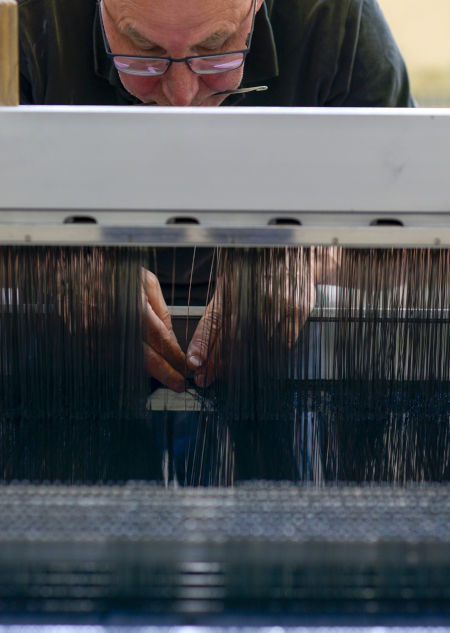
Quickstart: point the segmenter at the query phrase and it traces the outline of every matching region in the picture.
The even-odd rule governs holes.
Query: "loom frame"
[[[450,169],[450,109],[184,108],[77,106],[24,106],[0,109],[0,244],[118,245],[277,246],[339,245],[351,247],[425,247],[448,248],[450,244],[450,194],[448,180]],[[207,186],[198,185],[198,173],[202,174]]]

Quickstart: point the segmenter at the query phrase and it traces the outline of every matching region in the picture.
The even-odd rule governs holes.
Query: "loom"
[[[0,489],[1,518],[0,583],[0,616],[3,623],[14,627],[93,624],[110,630],[198,628],[262,630],[266,628],[314,630],[378,627],[450,630],[450,515],[447,469],[439,480],[406,486],[344,484],[320,487],[272,482],[244,482],[234,488],[167,488],[147,482],[94,486],[20,482]],[[391,110],[185,109],[74,107],[0,107],[0,242],[4,247],[85,246],[157,247],[174,246],[251,248],[322,245],[368,249],[428,248],[446,251],[450,245],[450,213],[448,187],[450,132],[450,112],[443,110],[395,111]],[[435,315],[440,324],[436,347],[448,347],[448,304]],[[184,408],[167,391],[153,401],[153,409]],[[448,416],[448,368],[441,369],[444,424]],[[419,321],[424,317],[421,305],[406,318]],[[185,318],[183,307],[173,307],[174,320]],[[324,311],[314,311],[311,320],[324,321]],[[3,305],[14,290],[3,288]],[[332,304],[326,317],[335,317]]]

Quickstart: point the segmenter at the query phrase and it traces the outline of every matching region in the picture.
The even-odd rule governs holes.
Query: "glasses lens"
[[[127,74],[141,76],[153,76],[162,75],[167,69],[169,64],[169,60],[156,58],[137,58],[121,56],[116,56],[114,59],[114,64],[117,70]]]
[[[214,56],[196,57],[190,58],[188,63],[192,71],[199,74],[211,74],[228,72],[241,67],[244,61],[244,52],[236,52],[227,54]]]

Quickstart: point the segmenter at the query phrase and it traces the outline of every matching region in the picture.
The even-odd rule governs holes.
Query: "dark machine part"
[[[166,489],[151,484],[137,483],[117,486],[9,485],[0,489],[0,606],[2,623],[47,622],[122,624],[138,623],[176,625],[315,624],[450,624],[450,498],[448,486],[374,487],[333,487],[315,488],[283,484],[253,483],[231,489]]]

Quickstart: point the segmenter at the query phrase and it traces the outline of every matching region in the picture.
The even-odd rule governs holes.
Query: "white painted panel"
[[[215,108],[210,109],[70,107],[43,107],[24,106],[17,108],[0,108],[0,209],[11,209],[206,210],[234,210],[434,212],[450,212],[450,110],[288,109]]]

